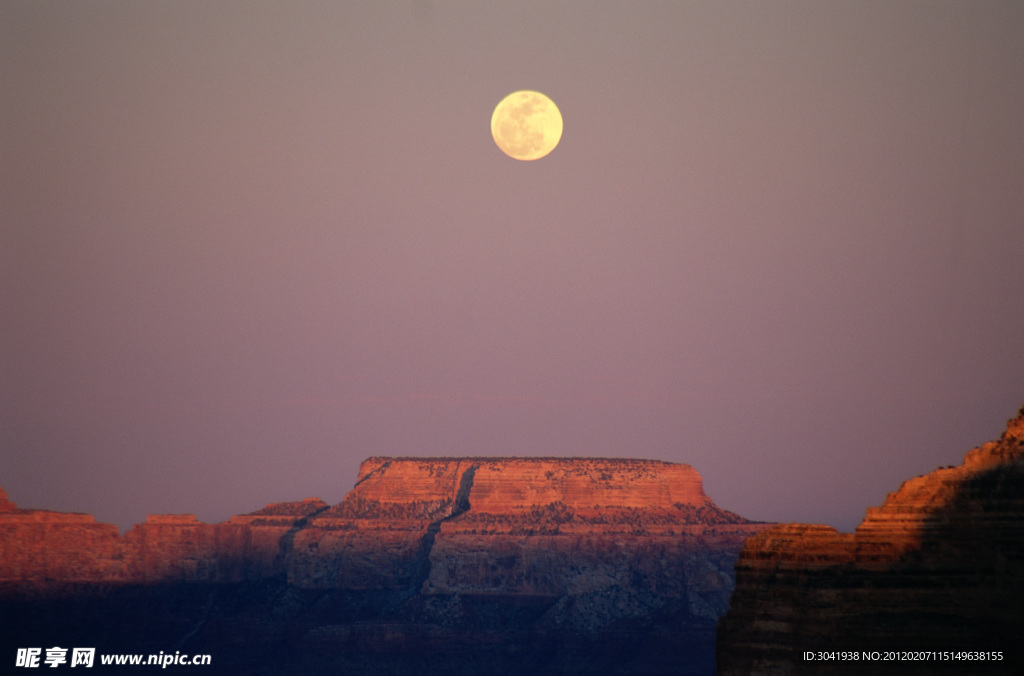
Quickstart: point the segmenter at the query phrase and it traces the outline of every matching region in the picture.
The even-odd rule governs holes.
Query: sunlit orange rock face
[[[284,571],[285,563],[280,554],[281,539],[305,513],[314,508],[327,508],[326,503],[314,499],[302,502],[268,506],[264,511],[278,512],[267,516],[240,516],[220,524],[208,524],[198,521],[194,515],[152,515],[122,536],[115,525],[96,523],[92,515],[21,509],[7,500],[8,508],[0,512],[0,581],[18,581],[38,583],[124,582],[129,583],[171,582],[230,582],[269,576]]]
[[[17,509],[16,504],[10,501],[5,491],[0,487],[0,513],[7,512],[12,512]]]
[[[513,594],[561,596],[612,588],[657,588],[674,597],[687,599],[695,615],[717,619],[732,583],[731,562],[744,538],[764,528],[716,507],[703,493],[700,477],[691,466],[651,461],[594,459],[373,458],[362,463],[358,483],[342,503],[317,515],[295,536],[288,581],[302,587],[413,588],[424,594]]]
[[[719,628],[718,667],[720,675],[758,674],[887,673],[1024,673],[1024,656],[1017,647],[1024,630],[1024,408],[999,439],[968,452],[962,464],[908,480],[879,507],[871,508],[855,533],[839,533],[827,526],[789,524],[776,526],[748,540],[738,559],[735,594]],[[850,651],[863,658],[864,652],[949,651],[976,653],[973,658],[893,663],[803,659],[804,652]],[[1002,659],[977,659],[977,652],[1002,652]]]
[[[0,580],[69,580],[120,581],[127,580],[131,574],[126,546],[115,525],[98,523],[91,515],[20,509],[0,491]]]
[[[719,508],[704,494],[700,475],[689,465],[629,459],[561,458],[370,458],[362,464],[356,485],[341,503],[331,506],[319,500],[275,504],[219,524],[203,524],[190,515],[154,515],[121,536],[113,526],[97,524],[87,515],[56,515],[0,503],[0,581],[9,590],[29,586],[39,590],[55,583],[122,583],[141,590],[176,585],[250,590],[245,592],[218,591],[218,599],[240,594],[260,609],[239,616],[214,604],[176,613],[204,612],[204,635],[239,637],[239,627],[253,627],[254,636],[288,620],[279,630],[299,641],[310,656],[301,673],[333,672],[342,649],[349,660],[360,654],[380,670],[386,661],[401,672],[420,650],[446,655],[437,665],[482,661],[499,672],[602,673],[609,667],[651,673],[711,673],[715,624],[727,607],[736,557],[745,538],[768,527]]]

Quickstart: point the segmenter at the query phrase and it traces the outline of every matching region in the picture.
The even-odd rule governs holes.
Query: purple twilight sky
[[[8,0],[0,4],[0,484],[20,506],[86,512],[126,528],[152,512],[191,512],[208,521],[313,494],[337,503],[354,483],[359,462],[370,455],[581,455],[656,458],[693,464],[718,505],[754,519],[854,525],[904,479],[959,460],[972,447],[999,435],[1024,398],[1024,2],[725,2],[52,2]],[[520,88],[544,91],[563,111],[565,130],[560,146],[539,162],[517,162],[500,153],[490,137],[490,112],[505,95]]]

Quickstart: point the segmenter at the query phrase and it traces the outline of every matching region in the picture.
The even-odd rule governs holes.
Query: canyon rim
[[[0,587],[7,616],[18,619],[3,640],[10,659],[19,647],[91,646],[99,653],[209,653],[213,661],[205,673],[301,674],[360,673],[713,674],[715,630],[732,593],[734,564],[744,540],[771,525],[755,523],[718,507],[704,494],[700,474],[688,465],[646,460],[589,458],[421,458],[375,457],[362,462],[356,484],[340,504],[332,506],[316,498],[277,504],[215,524],[204,524],[191,515],[153,515],[121,536],[115,525],[98,523],[90,516],[21,508],[0,495]]]
[[[590,458],[372,457],[362,463],[356,485],[334,506],[316,498],[275,504],[210,525],[188,514],[152,515],[122,536],[115,525],[98,523],[89,515],[20,508],[0,490],[0,601],[4,618],[3,655],[9,664],[20,647],[95,647],[98,653],[208,653],[214,660],[203,672],[222,674],[712,674],[1021,673],[1022,658],[1015,644],[1024,627],[1024,408],[999,438],[967,452],[963,463],[905,481],[850,534],[823,525],[755,523],[719,507],[704,493],[699,473],[688,465],[642,460]],[[999,660],[929,658],[868,663],[864,655],[938,655],[949,653],[1000,654]],[[819,659],[818,655],[858,654],[857,660]]]

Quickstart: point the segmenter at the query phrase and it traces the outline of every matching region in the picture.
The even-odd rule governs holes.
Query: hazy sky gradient
[[[822,522],[850,529],[904,479],[959,460],[968,449],[999,434],[1024,397],[1024,2],[833,2],[44,2],[0,2],[0,484],[20,506],[87,512],[126,527],[156,512],[193,512],[212,522],[277,501],[316,495],[337,503],[354,483],[359,461],[370,455],[585,455],[657,458],[695,465],[717,504],[753,519]],[[542,161],[519,163],[497,150],[488,131],[492,107],[517,88],[543,91],[558,104],[566,125],[560,146]]]

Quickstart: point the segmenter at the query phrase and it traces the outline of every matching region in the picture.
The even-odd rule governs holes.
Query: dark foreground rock
[[[906,482],[879,507],[871,509],[855,533],[845,534],[825,526],[788,524],[769,529],[748,540],[738,560],[736,590],[719,628],[718,673],[724,676],[764,674],[1024,674],[1024,457],[1024,408],[1001,437],[969,452],[961,466],[944,468]]]

